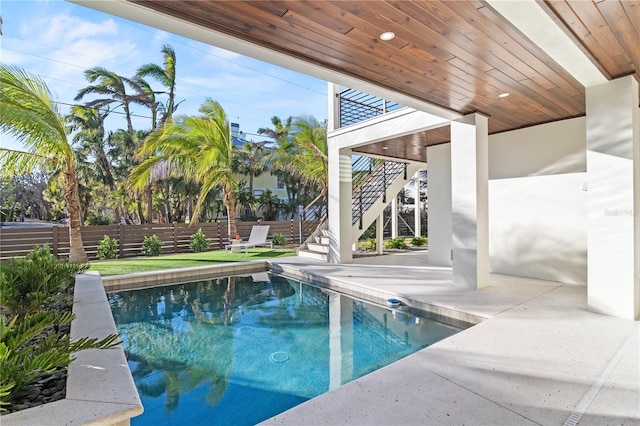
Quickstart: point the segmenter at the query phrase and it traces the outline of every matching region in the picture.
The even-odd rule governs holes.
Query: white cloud
[[[305,113],[312,114],[321,119],[326,117],[326,83],[300,74],[216,47],[185,39],[167,32],[141,26],[70,3],[59,1],[3,1],[2,12],[5,23],[2,44],[2,61],[19,65],[31,72],[44,76],[47,83],[62,101],[72,101],[76,93],[88,84],[83,74],[84,70],[99,65],[124,76],[131,76],[139,66],[148,63],[162,64],[161,46],[166,43],[174,47],[177,55],[177,95],[179,101],[184,100],[177,114],[195,114],[206,96],[221,102],[232,120],[239,122],[245,132],[254,132],[259,127],[270,127],[270,119],[274,114],[283,117]],[[124,117],[115,114],[109,118],[115,128],[124,128]],[[135,126],[148,127],[148,119],[136,119]],[[149,116],[148,110],[136,106],[134,113]],[[149,80],[152,85],[159,88],[155,81]]]

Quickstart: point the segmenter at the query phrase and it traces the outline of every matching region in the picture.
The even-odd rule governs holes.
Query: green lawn
[[[260,260],[292,256],[296,254],[295,249],[283,249],[255,248],[249,250],[248,255],[245,255],[243,250],[241,253],[230,253],[224,250],[198,253],[190,253],[174,255],[169,255],[153,257],[139,257],[133,258],[102,261],[92,261],[90,264],[90,270],[100,272],[101,276],[117,275],[151,271],[167,269],[173,269],[200,266],[214,265],[232,262],[240,262],[254,260]]]

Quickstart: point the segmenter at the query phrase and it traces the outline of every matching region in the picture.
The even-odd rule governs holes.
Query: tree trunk
[[[69,226],[70,248],[69,261],[73,263],[86,263],[88,259],[85,252],[81,232],[80,204],[78,184],[72,164],[68,164],[64,174],[64,196],[69,214]]]
[[[224,197],[223,201],[225,205],[227,211],[227,215],[228,235],[229,240],[233,239],[237,233],[237,230],[235,220],[235,201],[232,188],[228,188],[225,186],[224,192]]]
[[[136,203],[139,219],[140,224],[144,224],[145,219],[144,217],[141,199],[140,196],[141,195],[136,195]]]
[[[147,223],[149,224],[153,223],[153,209],[152,194],[152,190],[151,185],[148,185],[146,189],[147,203]]]
[[[127,128],[130,135],[133,135],[134,130],[132,124],[131,115],[129,106],[129,102],[125,100],[123,103],[127,124]]]
[[[187,195],[186,205],[185,208],[186,208],[185,221],[191,223],[191,214],[193,210],[193,198],[190,192]]]

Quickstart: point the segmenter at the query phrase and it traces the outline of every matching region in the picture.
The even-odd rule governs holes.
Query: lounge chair
[[[273,245],[272,241],[267,241],[270,225],[256,225],[258,226],[253,226],[250,235],[249,240],[246,242],[238,241],[240,242],[233,241],[226,245],[226,250],[233,252],[237,252],[244,248],[246,256],[248,253],[248,248],[263,246],[268,246],[273,249]]]

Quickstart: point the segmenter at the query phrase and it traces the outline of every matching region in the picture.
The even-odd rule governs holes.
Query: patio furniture
[[[270,225],[257,225],[253,226],[249,238],[249,240],[245,242],[241,241],[232,241],[226,245],[225,249],[231,252],[238,252],[242,249],[246,250],[245,251],[245,255],[248,255],[248,248],[263,246],[268,246],[273,249],[273,245],[272,241],[267,241]]]

